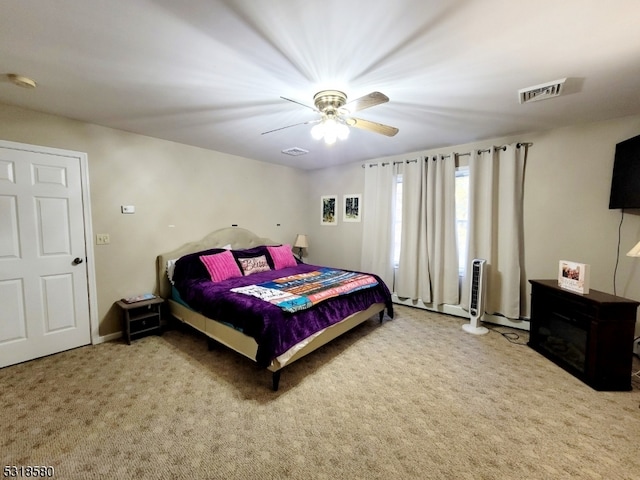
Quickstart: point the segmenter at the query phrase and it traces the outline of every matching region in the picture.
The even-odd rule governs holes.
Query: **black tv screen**
[[[640,135],[619,143],[616,146],[613,172],[610,196],[609,209],[640,209]]]

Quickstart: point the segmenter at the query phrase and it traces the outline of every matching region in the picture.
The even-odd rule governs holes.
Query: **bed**
[[[376,315],[382,323],[386,309],[389,318],[393,317],[391,294],[382,280],[375,275],[344,271],[302,263],[292,255],[290,246],[261,237],[243,228],[231,227],[214,231],[199,241],[189,243],[157,257],[158,294],[165,299],[171,316],[208,336],[211,344],[217,342],[243,355],[272,372],[272,389],[277,392],[282,369]],[[341,286],[313,295],[297,294],[311,289],[306,282],[320,282],[326,277],[345,279]],[[240,273],[235,271],[229,256],[233,256]],[[296,290],[277,291],[273,288],[291,288],[292,284]]]

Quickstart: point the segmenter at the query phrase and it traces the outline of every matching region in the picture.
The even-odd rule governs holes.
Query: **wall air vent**
[[[557,97],[562,94],[563,86],[567,79],[567,77],[559,80],[521,89],[518,91],[519,95],[519,103],[522,104]]]
[[[283,150],[282,149],[282,153],[293,156],[297,156],[302,155],[309,153],[309,151],[298,147],[293,147]]]

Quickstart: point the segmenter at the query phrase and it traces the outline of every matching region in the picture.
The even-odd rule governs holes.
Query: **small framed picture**
[[[586,264],[563,260],[559,261],[558,285],[560,288],[572,291],[581,294],[589,294],[589,287],[590,265]]]
[[[343,201],[343,222],[361,222],[361,194],[345,194]]]
[[[321,225],[330,226],[337,226],[337,195],[327,195],[321,197]]]

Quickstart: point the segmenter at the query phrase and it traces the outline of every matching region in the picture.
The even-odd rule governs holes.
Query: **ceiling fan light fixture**
[[[336,121],[335,117],[326,116],[328,117],[323,118],[322,122],[315,125],[311,130],[312,137],[316,140],[324,139],[325,144],[330,145],[334,144],[338,140],[346,140],[349,135],[349,129],[347,125],[341,122]]]
[[[336,142],[337,138],[337,136],[335,132],[327,132],[324,137],[324,141],[326,145],[332,145]]]
[[[323,138],[325,133],[324,123],[319,123],[312,127],[311,132],[312,138],[316,140],[319,140]]]
[[[332,136],[337,138],[337,124],[334,118],[328,118],[323,122],[324,124],[325,138],[327,135]]]
[[[337,125],[337,136],[339,140],[345,140],[348,138],[349,134],[349,129],[346,124],[341,123]]]
[[[390,98],[379,92],[374,92],[347,103],[347,95],[337,90],[324,90],[317,93],[314,97],[315,108],[300,102],[283,97],[282,99],[298,104],[313,110],[320,115],[320,120],[308,121],[271,130],[261,133],[265,134],[304,124],[315,124],[311,129],[312,138],[316,140],[324,139],[326,144],[331,145],[338,140],[347,140],[351,127],[365,130],[391,137],[397,134],[399,130],[394,127],[358,118],[351,117],[351,113],[359,111],[388,102]]]

